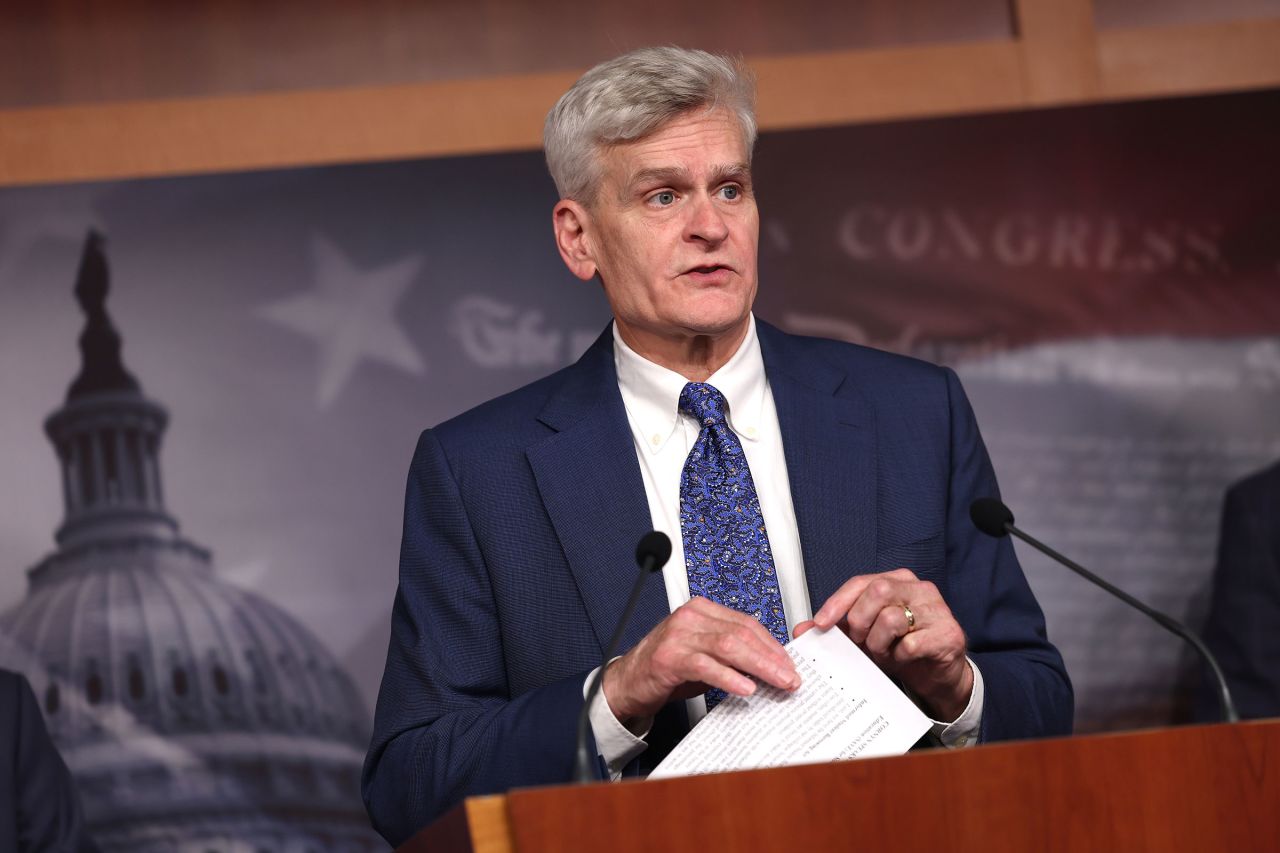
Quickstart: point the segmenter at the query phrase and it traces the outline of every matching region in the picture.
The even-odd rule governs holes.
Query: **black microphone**
[[[1012,534],[1149,617],[1164,628],[1187,641],[1206,661],[1216,681],[1224,719],[1228,722],[1238,722],[1239,718],[1225,678],[1216,659],[1200,639],[1180,622],[1142,602],[1015,527],[1013,514],[1005,504],[994,498],[979,498],[970,505],[970,518],[981,532],[997,538]]]
[[[611,640],[602,657],[601,665],[591,681],[579,717],[578,723],[574,780],[579,783],[590,783],[597,779],[592,769],[596,762],[590,752],[588,744],[589,711],[592,701],[601,688],[605,668],[615,653],[640,596],[645,580],[649,574],[661,570],[671,556],[672,544],[667,535],[655,530],[644,535],[638,543],[635,554],[640,570]]]

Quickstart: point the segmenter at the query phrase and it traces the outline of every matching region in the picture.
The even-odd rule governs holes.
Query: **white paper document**
[[[930,721],[916,706],[845,634],[835,628],[824,631],[813,629],[786,645],[803,682],[794,694],[759,683],[756,692],[747,697],[728,696],[691,731],[650,775],[650,779],[898,754],[905,753],[931,726]]]

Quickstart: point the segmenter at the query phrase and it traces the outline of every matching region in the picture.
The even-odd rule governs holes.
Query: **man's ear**
[[[581,280],[589,280],[598,272],[592,248],[592,241],[588,238],[587,230],[590,226],[590,219],[588,211],[576,201],[561,198],[553,210],[553,225],[557,247],[562,258],[571,272]]]

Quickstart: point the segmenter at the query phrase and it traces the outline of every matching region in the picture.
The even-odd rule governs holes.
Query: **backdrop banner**
[[[551,239],[552,185],[538,152],[0,191],[0,665],[25,671],[80,785],[90,821],[109,850],[175,849],[175,842],[255,844],[265,849],[383,850],[364,819],[357,780],[388,639],[407,465],[420,430],[569,363],[604,329],[609,314],[598,284],[578,282],[564,269]],[[754,163],[762,218],[760,316],[793,332],[840,338],[956,366],[974,403],[1008,503],[1023,528],[1160,608],[1195,625],[1204,619],[1224,488],[1280,456],[1280,174],[1273,167],[1280,131],[1280,92],[1270,92],[763,134]],[[1200,668],[1175,637],[1021,546],[1018,551],[1076,686],[1078,732],[1163,725],[1185,719]],[[83,369],[78,341],[87,324],[85,358],[111,360],[109,327],[123,339],[119,368],[137,381],[94,397],[67,393]]]

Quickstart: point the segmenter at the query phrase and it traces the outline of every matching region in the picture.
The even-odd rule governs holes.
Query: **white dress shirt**
[[[741,441],[756,489],[773,556],[788,632],[812,614],[776,406],[765,372],[753,316],[745,339],[730,360],[706,381],[722,393],[728,402],[728,424]],[[615,323],[613,330],[615,363],[619,385],[633,437],[654,529],[664,532],[672,541],[672,553],[663,573],[669,607],[672,612],[690,599],[680,520],[680,481],[685,461],[700,433],[700,424],[678,410],[679,397],[688,380],[681,375],[641,357],[622,340]],[[588,713],[597,745],[613,778],[619,777],[622,768],[648,746],[644,740],[650,721],[633,722],[630,730],[614,717],[601,691],[594,699]],[[935,721],[933,730],[946,746],[964,746],[976,740],[983,706],[983,687],[980,673],[970,660],[975,682],[968,707],[953,723]],[[700,695],[686,701],[691,726],[707,714],[705,699]],[[850,566],[851,577],[859,567]]]

